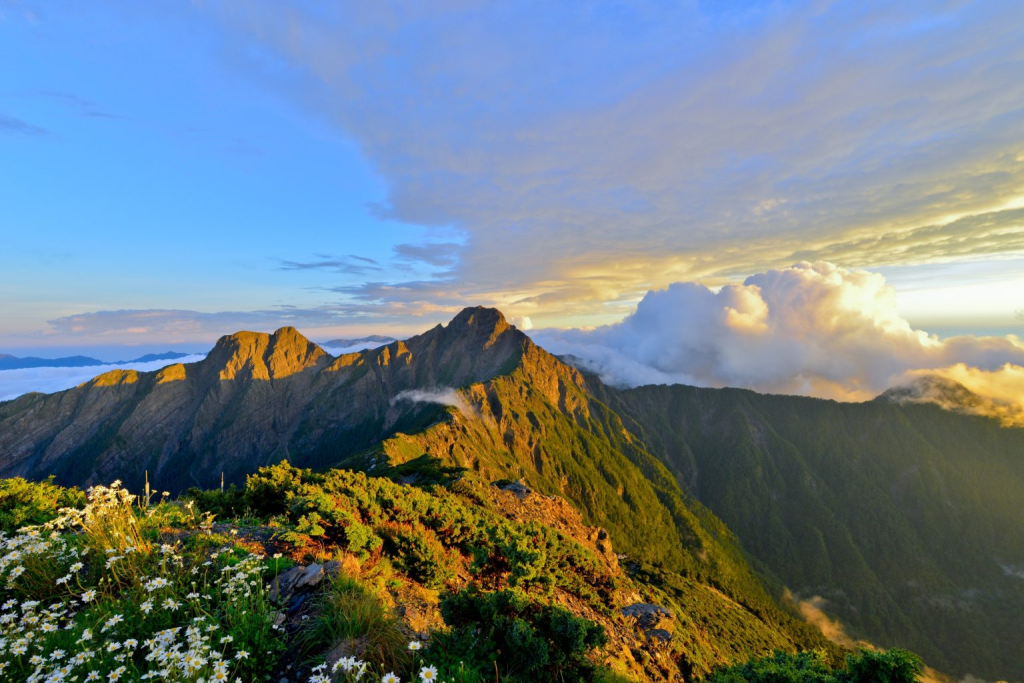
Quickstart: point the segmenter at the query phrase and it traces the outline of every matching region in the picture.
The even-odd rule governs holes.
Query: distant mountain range
[[[109,365],[123,365],[168,360],[175,360],[191,355],[186,353],[172,352],[157,354],[147,354],[135,359],[109,362],[85,356],[71,356],[52,359],[33,357],[17,357],[12,355],[0,354],[0,370],[22,369],[52,367],[63,367],[70,368]]]
[[[1002,427],[997,420],[954,412],[894,391],[868,403],[848,403],[676,385],[615,389],[545,352],[494,309],[474,308],[416,337],[336,358],[289,327],[268,335],[243,331],[220,339],[204,361],[147,372],[112,370],[79,387],[51,395],[31,394],[0,404],[0,476],[55,477],[59,483],[86,485],[120,479],[138,489],[146,475],[160,489],[173,490],[241,481],[259,467],[286,459],[304,468],[346,467],[371,473],[429,455],[489,481],[519,481],[536,492],[563,497],[580,511],[586,523],[606,529],[629,571],[674,596],[671,606],[687,623],[673,650],[685,679],[697,678],[716,664],[783,648],[815,647],[821,636],[794,619],[797,605],[811,605],[841,618],[849,638],[914,649],[943,672],[1024,681],[1024,460],[1024,429]],[[975,400],[962,386],[939,386],[947,403]]]
[[[370,335],[368,336],[350,339],[342,338],[335,339],[322,343],[323,346],[328,347],[343,348],[364,345],[383,345],[398,341],[391,337],[376,335]]]

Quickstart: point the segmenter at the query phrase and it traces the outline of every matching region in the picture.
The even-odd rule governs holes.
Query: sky
[[[445,321],[466,305],[495,305],[523,327],[588,330],[618,324],[646,298],[681,282],[715,291],[806,263],[879,276],[892,291],[893,314],[936,338],[1016,336],[1024,332],[1024,17],[1016,1],[698,2],[282,2],[278,0],[97,0],[88,3],[0,0],[0,349],[0,353],[51,355],[85,352],[107,361],[140,355],[131,351],[205,351],[218,336],[241,329],[272,330],[289,323],[315,339],[378,333],[406,336]]]

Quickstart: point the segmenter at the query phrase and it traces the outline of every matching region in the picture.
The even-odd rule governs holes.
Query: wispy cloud
[[[5,132],[30,136],[45,136],[51,134],[48,130],[12,116],[6,115],[0,112],[0,132]]]
[[[90,100],[71,93],[59,91],[42,89],[31,92],[33,96],[44,98],[61,104],[74,110],[83,117],[92,118],[121,119],[122,116],[104,111],[97,104]]]
[[[391,405],[402,402],[437,404],[455,407],[465,416],[470,418],[476,415],[475,410],[459,392],[452,388],[440,387],[435,389],[425,390],[406,390],[399,393],[390,400]]]
[[[1020,196],[1024,181],[1024,83],[1018,72],[1024,57],[1024,18],[1015,2],[935,4],[931,2],[832,4],[783,3],[722,10],[708,3],[625,7],[550,5],[540,12],[531,7],[471,3],[389,6],[356,3],[282,10],[278,3],[254,0],[208,7],[238,41],[238,53],[269,54],[290,65],[299,84],[286,92],[351,134],[389,184],[388,199],[376,208],[381,216],[463,233],[457,259],[422,244],[402,247],[397,254],[449,269],[465,295],[544,322],[585,312],[611,317],[635,302],[647,289],[693,278],[718,283],[803,259],[826,259],[856,267],[929,262],[982,255],[1024,252]],[[431,299],[429,293],[404,289],[405,304]],[[252,74],[262,76],[262,60],[247,60]]]
[[[380,272],[384,270],[376,260],[366,257],[355,255],[348,255],[337,257],[321,254],[316,254],[313,259],[306,261],[281,260],[281,270],[312,270],[327,271],[341,274],[364,275]]]
[[[408,261],[417,261],[438,267],[448,268],[456,264],[458,259],[458,250],[462,247],[458,243],[444,243],[406,244],[395,245],[394,251],[399,258]]]

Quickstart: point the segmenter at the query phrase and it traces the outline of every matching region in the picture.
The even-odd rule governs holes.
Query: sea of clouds
[[[135,363],[100,365],[73,368],[61,367],[48,367],[7,370],[0,371],[0,401],[10,400],[30,392],[50,393],[75,387],[99,375],[112,370],[123,369],[133,369],[141,371],[153,371],[172,364],[197,362],[205,358],[205,354],[194,354],[177,359]]]
[[[1018,336],[994,337],[958,336],[944,339],[913,328],[898,312],[893,288],[878,273],[844,269],[828,263],[801,263],[748,277],[743,283],[714,289],[695,283],[675,283],[666,289],[647,292],[634,313],[618,323],[589,330],[542,330],[531,333],[534,339],[551,352],[574,357],[577,363],[599,374],[605,382],[619,386],[680,383],[709,387],[745,387],[761,392],[805,395],[849,401],[868,400],[892,387],[911,384],[920,376],[936,376],[955,381],[987,400],[970,409],[994,415],[1006,422],[1024,425],[1024,342]],[[919,400],[939,400],[924,394]]]
[[[193,354],[178,359],[136,363],[97,365],[81,367],[47,367],[11,370],[0,370],[0,401],[10,400],[30,392],[51,393],[75,387],[105,372],[118,369],[134,369],[140,371],[154,371],[173,364],[198,362],[204,359],[207,354]],[[322,345],[325,351],[335,356],[356,352],[383,345],[383,342],[360,342],[345,346]]]

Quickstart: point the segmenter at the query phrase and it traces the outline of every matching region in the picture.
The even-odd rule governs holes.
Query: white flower
[[[432,682],[437,680],[437,672],[436,667],[432,666],[422,667],[419,673],[420,680],[426,683]]]
[[[147,592],[153,592],[162,588],[169,586],[171,582],[166,579],[162,577],[158,577],[149,581],[145,586]]]
[[[95,599],[96,595],[96,591],[91,589],[85,591],[81,596],[81,600],[85,603],[90,602]]]
[[[401,683],[400,679],[397,675],[392,672],[389,672],[383,676],[381,683]]]
[[[409,643],[408,648],[411,651],[418,651],[422,648],[422,644],[419,640],[414,640]]]
[[[123,616],[119,614],[115,614],[112,618],[108,619],[103,628],[102,631],[105,632],[123,621]]]

